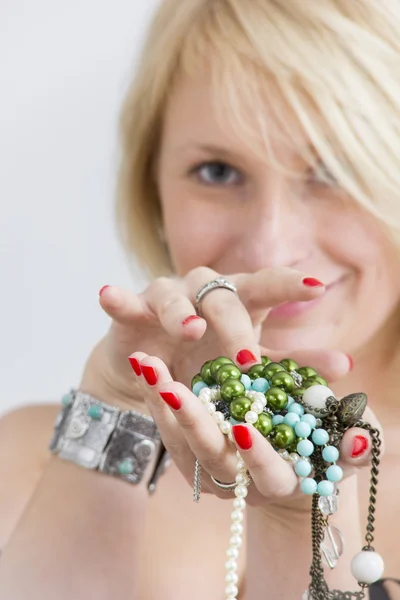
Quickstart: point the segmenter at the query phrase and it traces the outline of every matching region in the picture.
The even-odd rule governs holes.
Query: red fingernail
[[[142,371],[141,372],[141,367],[139,362],[136,358],[132,357],[129,357],[128,359],[132,368],[136,374],[136,375],[140,376]]]
[[[244,350],[239,351],[236,357],[237,362],[241,365],[242,365],[246,364],[250,362],[254,362],[258,361],[254,354],[250,351],[246,349],[242,349]]]
[[[353,359],[350,355],[346,355],[349,361],[350,365],[350,371],[352,371],[354,367],[354,363]]]
[[[190,322],[194,321],[201,320],[201,317],[200,317],[196,315],[192,315],[186,318],[182,321],[182,325],[185,326],[189,324]]]
[[[314,278],[309,277],[303,279],[303,284],[306,286],[311,287],[315,287],[324,286],[324,284],[320,281]]]
[[[99,292],[99,296],[101,296],[105,289],[109,287],[110,287],[110,285],[106,285],[102,287]]]
[[[368,448],[368,440],[365,436],[358,435],[354,437],[353,442],[352,452],[351,457],[355,458],[360,456],[366,452]]]
[[[182,404],[180,400],[174,393],[170,392],[159,392],[159,393],[161,397],[171,408],[175,410],[179,410]]]
[[[251,449],[252,445],[252,441],[251,434],[249,428],[243,425],[233,425],[232,429],[235,440],[241,449],[246,450]]]
[[[158,379],[156,370],[151,366],[148,366],[142,365],[141,368],[146,381],[149,385],[153,386],[157,383]]]

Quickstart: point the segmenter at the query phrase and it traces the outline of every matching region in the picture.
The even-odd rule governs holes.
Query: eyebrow
[[[233,152],[225,147],[212,144],[199,144],[195,142],[189,142],[181,146],[176,147],[173,152],[177,154],[187,151],[191,149],[199,150],[211,154],[218,154],[222,156],[230,157],[234,156],[238,156],[237,153]]]

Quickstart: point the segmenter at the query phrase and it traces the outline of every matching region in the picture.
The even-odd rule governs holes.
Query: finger
[[[151,317],[145,311],[145,307],[140,297],[132,291],[124,289],[118,286],[105,286],[100,290],[99,301],[102,309],[114,320],[122,324],[130,324],[136,320]]]
[[[208,325],[205,320],[196,314],[195,307],[185,293],[180,282],[176,280],[165,278],[158,278],[143,294],[143,301],[147,304],[148,308],[157,318],[165,330],[174,338],[182,338],[188,340],[199,340],[204,334]]]
[[[355,467],[363,467],[370,463],[372,455],[372,440],[371,436],[367,430],[357,427],[351,427],[344,435],[340,447],[340,453],[341,461],[346,464]],[[363,416],[363,420],[379,431],[379,438],[381,442],[380,449],[381,456],[384,452],[384,440],[381,426],[371,409],[367,407]]]
[[[143,352],[136,352],[131,354],[128,358],[128,360],[131,366],[133,371],[137,377],[143,376],[142,375],[141,361],[147,357],[147,356],[148,355]]]

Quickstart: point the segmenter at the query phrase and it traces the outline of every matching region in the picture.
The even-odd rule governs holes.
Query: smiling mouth
[[[269,318],[286,319],[298,316],[310,311],[322,302],[333,288],[335,288],[342,282],[344,278],[340,278],[340,279],[326,286],[325,294],[311,301],[300,301],[288,302],[272,308],[269,314]]]

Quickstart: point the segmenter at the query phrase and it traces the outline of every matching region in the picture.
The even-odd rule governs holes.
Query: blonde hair
[[[164,0],[154,18],[140,59],[138,71],[122,107],[120,126],[122,149],[117,191],[117,217],[123,242],[128,251],[134,252],[141,265],[153,276],[173,273],[173,269],[162,234],[162,218],[154,167],[159,146],[165,108],[179,78],[185,76],[196,78],[202,66],[207,65],[218,106],[230,111],[239,133],[253,145],[255,140],[262,140],[270,161],[274,159],[264,115],[267,96],[284,131],[286,125],[282,110],[282,99],[291,108],[316,151],[345,191],[382,222],[397,242],[400,238],[400,10],[397,0],[215,0]],[[280,93],[266,95],[273,85]]]

